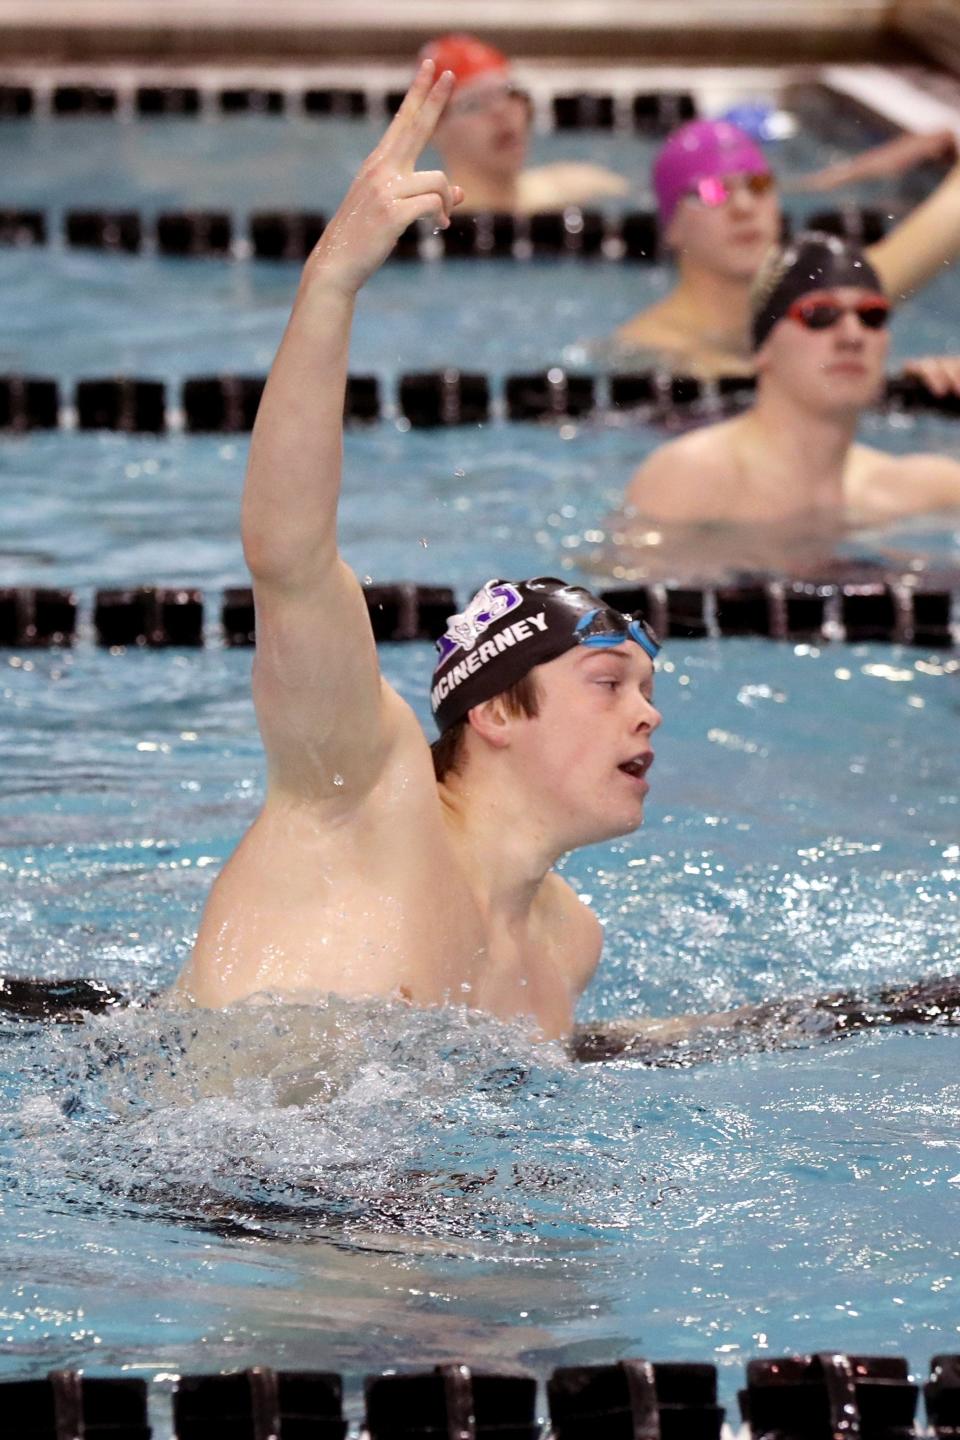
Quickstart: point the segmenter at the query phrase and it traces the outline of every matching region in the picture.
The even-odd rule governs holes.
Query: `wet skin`
[[[414,169],[451,92],[452,75],[435,80],[426,61],[396,118],[361,170],[304,269],[298,296],[261,402],[251,445],[242,517],[245,556],[253,578],[258,627],[253,690],[269,770],[265,805],[213,886],[193,954],[178,983],[179,995],[215,1007],[261,994],[394,996],[422,1005],[461,1003],[507,1018],[527,1017],[544,1037],[569,1033],[576,999],[599,961],[600,923],[551,867],[568,849],[634,830],[642,821],[653,730],[661,720],[652,704],[652,661],[634,641],[603,652],[577,648],[538,668],[539,714],[514,716],[497,697],[471,709],[461,766],[438,787],[428,743],[413,712],[382,678],[362,588],[337,553],[337,508],[341,476],[343,399],[355,296],[411,222],[422,217],[443,229],[463,195],[442,173]]]
[[[889,345],[889,331],[867,329],[849,308],[865,295],[854,287],[840,287],[823,295],[847,311],[834,325],[815,331],[788,317],[777,322],[756,358],[759,380],[755,406],[736,419],[700,429],[657,450],[634,475],[625,498],[632,515],[616,525],[622,548],[618,564],[627,564],[631,529],[639,542],[658,521],[671,525],[674,542],[683,545],[682,526],[720,525],[754,527],[744,542],[735,529],[715,539],[729,547],[726,557],[715,547],[712,562],[752,559],[753,569],[773,568],[784,562],[783,526],[799,526],[805,547],[796,562],[810,561],[819,538],[828,546],[851,528],[960,505],[960,464],[948,457],[926,454],[895,457],[854,442],[858,422],[882,385]],[[670,563],[660,546],[659,563]],[[764,540],[774,548],[764,555]]]

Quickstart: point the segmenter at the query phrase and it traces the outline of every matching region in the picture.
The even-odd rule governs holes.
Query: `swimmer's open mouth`
[[[644,778],[653,762],[654,757],[653,752],[646,752],[620,764],[618,768],[625,773],[637,778]]]

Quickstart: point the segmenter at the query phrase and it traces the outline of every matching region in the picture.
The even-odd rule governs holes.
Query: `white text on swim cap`
[[[440,679],[431,691],[431,705],[435,711],[440,702],[472,674],[481,669],[484,664],[509,648],[530,638],[534,632],[531,626],[541,633],[547,630],[546,612],[542,611],[537,614],[516,622],[481,643],[462,660],[453,665],[449,672]]]

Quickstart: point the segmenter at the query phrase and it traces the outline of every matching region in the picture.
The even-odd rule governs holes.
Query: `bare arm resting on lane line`
[[[451,90],[449,74],[435,81],[433,62],[425,61],[387,133],[366,161],[304,268],[294,307],[266,386],[253,433],[243,500],[242,529],[245,557],[253,579],[257,618],[257,646],[253,684],[258,718],[267,753],[269,785],[310,799],[357,800],[375,784],[391,745],[401,705],[381,677],[361,586],[338,555],[336,526],[342,467],[342,420],[351,325],[356,293],[386,258],[401,233],[419,217],[430,216],[443,228],[460,197],[440,171],[415,172],[416,159],[430,138]]]

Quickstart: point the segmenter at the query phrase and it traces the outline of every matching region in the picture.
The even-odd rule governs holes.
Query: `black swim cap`
[[[584,588],[551,577],[540,577],[516,583],[493,579],[484,584],[462,612],[449,617],[445,634],[437,642],[438,658],[433,677],[430,703],[441,734],[466,715],[471,708],[503,692],[534,668],[581,644],[599,647],[616,645],[633,638],[654,659],[660,645],[642,617],[622,614]]]
[[[883,284],[864,252],[857,246],[839,237],[815,231],[801,233],[788,245],[772,252],[764,263],[754,285],[751,300],[753,350],[759,349],[777,323],[783,318],[794,301],[813,291],[849,286],[884,294]]]

